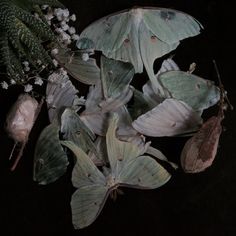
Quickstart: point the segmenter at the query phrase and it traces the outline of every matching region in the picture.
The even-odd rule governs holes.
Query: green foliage
[[[52,41],[56,42],[56,38],[49,26],[41,19],[33,15],[34,10],[37,5],[48,4],[57,7],[63,7],[58,1],[51,0],[47,1],[25,0],[13,0],[9,1],[5,0],[0,0],[0,50],[2,57],[1,65],[5,66],[7,75],[14,78],[17,82],[24,77],[23,71],[21,65],[21,60],[26,60],[35,66],[39,60],[45,65],[52,65],[52,61],[50,57],[42,45],[43,42],[48,41]]]

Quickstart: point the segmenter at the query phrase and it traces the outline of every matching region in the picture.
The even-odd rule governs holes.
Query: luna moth
[[[131,143],[118,140],[116,134],[118,116],[114,115],[111,119],[109,127],[106,136],[106,143],[107,153],[110,168],[106,168],[103,173],[99,170],[85,152],[73,143],[68,141],[61,143],[70,149],[75,154],[77,161],[72,173],[72,183],[77,189],[73,195],[71,200],[72,214],[72,219],[74,227],[78,229],[83,228],[91,224],[97,218],[103,207],[108,196],[120,186],[124,186],[143,189],[154,189],[159,187],[166,183],[170,178],[170,174],[159,164],[149,156],[144,155],[145,150]]]
[[[151,110],[144,114],[140,116],[135,120],[133,121],[132,125],[136,130],[142,134],[149,136],[155,137],[170,136],[181,135],[189,133],[198,130],[202,122],[200,115],[196,112],[188,105],[184,102],[171,98],[170,99],[166,99],[160,104],[155,107]]]
[[[88,26],[80,35],[81,40],[77,41],[77,47],[80,49],[84,49],[88,48],[88,45],[96,50],[102,51],[105,56],[118,60],[129,62],[134,66],[136,74],[143,72],[143,66],[144,66],[156,92],[160,92],[162,94],[166,94],[160,83],[156,80],[153,69],[153,64],[156,59],[166,54],[175,49],[179,44],[180,40],[197,35],[199,34],[202,27],[200,23],[188,14],[172,9],[149,7],[143,8],[134,8],[115,13],[111,15],[102,18]]]
[[[226,94],[220,78],[219,72],[217,67],[215,61],[214,62],[215,68],[217,73],[220,85],[221,92],[221,96],[219,104],[219,110],[217,115],[211,117],[206,121],[195,135],[187,141],[182,151],[181,156],[181,165],[184,171],[188,173],[196,173],[204,171],[207,168],[212,165],[216,155],[219,141],[222,130],[222,126],[221,123],[224,118],[225,102],[225,98],[228,99]],[[228,102],[231,109],[233,109],[232,105]]]
[[[41,133],[36,145],[34,157],[34,161],[33,178],[35,182],[36,180],[39,184],[44,185],[51,183],[55,181],[63,175],[66,171],[69,164],[67,156],[62,147],[60,142],[59,135],[59,128],[56,124],[52,123],[45,128]]]

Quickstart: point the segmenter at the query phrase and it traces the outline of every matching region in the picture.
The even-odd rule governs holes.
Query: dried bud
[[[9,135],[17,142],[26,142],[28,138],[28,136],[33,126],[37,109],[38,107],[38,103],[35,99],[30,96],[26,94],[21,94],[18,98],[16,102],[11,109],[8,115],[7,116],[6,125],[6,129]]]
[[[15,142],[12,152],[9,159],[11,159],[12,156],[17,143],[21,144],[20,145],[20,150],[17,156],[11,169],[13,171],[16,167],[23,153],[24,147],[28,140],[28,137],[30,133],[42,104],[43,100],[40,104],[33,98],[27,94],[23,94],[21,95],[20,95],[15,103],[10,110],[7,116],[6,123],[6,130],[9,135]]]

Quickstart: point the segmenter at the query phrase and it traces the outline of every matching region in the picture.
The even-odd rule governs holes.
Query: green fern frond
[[[13,77],[16,81],[21,80],[24,76],[23,68],[22,67],[21,62],[15,54],[8,42],[6,34],[2,34],[0,37],[0,48],[1,60],[1,64],[5,66],[6,70],[6,74],[11,78]]]
[[[44,40],[56,40],[56,38],[54,34],[52,32],[48,24],[37,18],[31,14],[24,10],[19,9],[18,7],[14,7],[15,16],[29,27],[38,37],[43,39]]]
[[[24,23],[19,20],[18,20],[17,24],[19,31],[19,36],[20,40],[30,51],[30,53],[35,60],[37,61],[38,59],[45,63],[46,64],[52,64],[52,60],[51,59],[45,50],[36,36],[34,36],[32,32],[28,29]]]

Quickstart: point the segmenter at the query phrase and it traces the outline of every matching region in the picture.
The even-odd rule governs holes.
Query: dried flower
[[[29,92],[32,91],[33,87],[32,85],[28,84],[24,86],[24,90],[25,92]]]
[[[34,83],[35,84],[41,86],[42,86],[43,82],[42,78],[38,76],[36,76]]]
[[[1,86],[2,88],[7,90],[9,86],[7,82],[6,81],[2,81],[4,82],[1,82]]]

